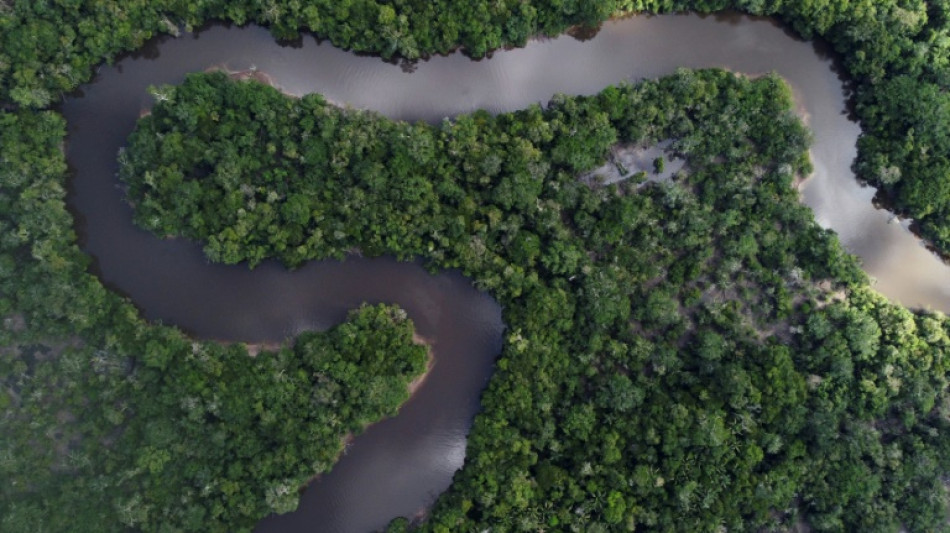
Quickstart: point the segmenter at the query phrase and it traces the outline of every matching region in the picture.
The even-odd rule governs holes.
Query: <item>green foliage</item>
[[[863,275],[833,236],[817,227],[788,186],[793,172],[805,172],[805,132],[788,112],[788,90],[772,77],[752,83],[714,72],[679,73],[674,77],[493,118],[482,112],[431,128],[328,107],[317,95],[293,102],[265,88],[208,77],[190,79],[138,127],[124,172],[140,208],[138,221],[161,234],[183,234],[204,241],[210,258],[230,263],[275,256],[292,265],[359,247],[367,253],[425,257],[432,268],[458,267],[502,302],[510,332],[469,439],[467,464],[422,527],[429,530],[754,530],[788,528],[802,517],[816,530],[937,530],[945,527],[946,501],[939,475],[950,469],[946,383],[947,323],[942,315],[909,312],[868,291]],[[614,12],[735,9],[780,17],[804,36],[830,40],[856,85],[856,110],[864,128],[855,169],[884,193],[945,254],[950,247],[947,179],[950,3],[945,0],[696,0],[339,2],[115,1],[0,2],[0,455],[0,527],[3,531],[159,529],[204,531],[245,528],[263,513],[291,509],[301,479],[330,467],[342,434],[392,410],[422,362],[395,310],[367,309],[327,336],[303,336],[295,347],[249,359],[241,348],[192,343],[175,330],[143,324],[132,307],[89,275],[64,204],[63,122],[44,108],[90,77],[94,66],[161,33],[197,26],[212,18],[266,24],[283,39],[308,29],[342,47],[411,59],[460,47],[473,56],[578,24],[594,26]],[[667,138],[689,162],[690,174],[674,185],[587,190],[572,178],[602,160],[608,145],[618,141],[651,142]],[[375,412],[304,412],[322,438],[320,448],[280,422],[307,401],[333,401],[338,396]],[[401,362],[378,358],[380,346],[405,348]],[[365,401],[357,402],[343,383],[365,388]],[[337,416],[330,433],[313,417]],[[375,378],[357,379],[364,364]]]
[[[857,112],[864,128],[856,167],[862,179],[881,187],[895,209],[918,220],[922,233],[944,254],[950,253],[950,183],[944,154],[950,153],[950,140],[946,134],[947,90],[950,83],[950,4],[944,0],[603,0],[588,2],[578,0],[456,1],[315,0],[306,2],[263,0],[226,1],[221,0],[126,2],[78,0],[0,5],[0,99],[27,107],[46,107],[60,94],[89,79],[94,66],[104,60],[110,61],[120,52],[137,48],[153,35],[197,27],[212,19],[267,25],[277,38],[294,39],[302,31],[313,32],[341,47],[411,60],[460,48],[476,58],[500,47],[522,44],[535,35],[556,35],[575,25],[595,27],[614,13],[689,11],[709,12],[730,9],[781,18],[805,38],[821,37],[829,41],[842,57],[847,72],[856,84]],[[577,142],[597,142],[584,137],[602,131],[587,122]],[[224,258],[232,259],[231,250],[220,250]],[[579,159],[574,166],[587,167],[587,162]],[[575,158],[584,152],[573,150]]]
[[[413,326],[402,310],[386,306],[364,307],[352,313],[347,322],[325,333],[307,333],[291,347],[250,357],[244,347],[192,341],[175,329],[144,323],[130,304],[104,289],[86,270],[87,259],[79,252],[63,200],[65,165],[59,145],[64,135],[63,121],[54,113],[0,112],[0,200],[3,204],[0,224],[6,237],[0,240],[0,294],[7,303],[0,332],[4,340],[0,358],[0,473],[5,481],[0,491],[0,528],[4,531],[119,531],[128,528],[147,531],[246,531],[265,514],[296,509],[299,488],[314,475],[328,470],[343,447],[343,438],[382,417],[392,415],[408,397],[407,384],[426,369],[426,349],[413,343]]]
[[[132,134],[121,171],[141,217],[160,229],[207,241],[235,251],[240,262],[276,256],[291,265],[358,247],[366,253],[424,257],[431,269],[458,268],[501,301],[510,331],[471,433],[466,466],[420,528],[433,531],[569,529],[742,530],[790,526],[801,516],[817,530],[894,530],[900,525],[936,524],[942,508],[933,497],[944,449],[919,444],[947,434],[938,410],[946,401],[946,322],[942,316],[910,313],[873,293],[855,262],[798,202],[790,178],[809,169],[804,153],[808,135],[792,114],[789,90],[775,77],[749,81],[721,71],[682,71],[665,79],[607,89],[595,97],[557,97],[547,106],[492,117],[480,112],[435,126],[394,122],[371,113],[338,109],[313,96],[296,101],[258,83],[230,81],[224,74],[192,74],[179,86],[160,89],[167,96]],[[647,142],[671,138],[676,155],[687,159],[687,172],[675,182],[588,188],[574,176],[603,162],[611,142],[644,141],[642,132],[654,132]],[[268,232],[292,223],[256,213],[271,191],[294,196],[292,211],[311,215],[299,234]],[[291,145],[314,158],[287,157],[271,147]],[[931,478],[902,466],[920,461],[933,466]],[[216,153],[256,154],[239,166]],[[424,157],[402,152],[401,146],[425,146]],[[188,193],[186,216],[171,212]],[[381,214],[356,219],[347,205],[361,210]],[[167,184],[149,172],[167,167]],[[247,144],[246,130],[266,132]],[[270,240],[239,240],[253,235],[270,236]],[[228,119],[203,123],[205,115]],[[236,195],[244,204],[220,201]]]

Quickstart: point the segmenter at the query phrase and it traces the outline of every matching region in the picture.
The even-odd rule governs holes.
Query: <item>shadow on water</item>
[[[811,42],[816,56],[829,63],[831,71],[836,74],[838,80],[841,84],[842,90],[842,95],[845,105],[846,110],[845,115],[848,120],[855,123],[859,123],[859,118],[856,112],[856,105],[857,85],[854,81],[848,74],[843,64],[843,60],[833,49],[830,43],[822,39],[816,39]]]
[[[581,25],[571,27],[567,32],[569,36],[580,42],[588,41],[595,38],[599,33],[602,28],[602,23],[595,26]]]

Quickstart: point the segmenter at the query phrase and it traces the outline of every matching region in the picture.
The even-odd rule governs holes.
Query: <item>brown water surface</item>
[[[554,93],[592,94],[613,83],[669,74],[679,67],[722,67],[749,74],[776,71],[789,82],[815,136],[812,154],[816,175],[803,186],[803,197],[821,224],[838,232],[846,248],[861,257],[881,293],[908,306],[950,310],[950,272],[900,223],[889,224],[890,214],[870,206],[874,190],[857,185],[850,170],[859,128],[847,115],[847,88],[824,46],[799,41],[769,20],[737,16],[670,16],[631,18],[606,24],[595,38],[582,42],[569,37],[536,41],[521,49],[496,52],[492,59],[474,62],[458,54],[421,61],[411,73],[375,58],[358,56],[305,37],[298,47],[279,46],[264,29],[214,26],[195,35],[155,40],[138,53],[101,70],[95,80],[65,102],[63,109],[69,123],[68,158],[74,172],[69,196],[84,250],[95,258],[95,268],[106,284],[132,298],[146,317],[174,324],[199,337],[253,342],[281,340],[307,329],[323,329],[341,321],[347,310],[364,302],[395,302],[407,309],[421,335],[433,340],[435,365],[430,377],[397,417],[373,426],[352,444],[335,468],[305,491],[298,512],[262,521],[259,531],[363,532],[384,526],[393,516],[417,514],[445,489],[464,460],[466,436],[500,344],[503,327],[499,306],[457,273],[430,275],[419,266],[384,258],[313,262],[292,273],[270,261],[253,270],[208,264],[197,245],[181,240],[161,240],[134,227],[116,179],[116,155],[143,108],[151,106],[147,85],[180,82],[185,74],[220,64],[232,69],[256,68],[271,75],[284,90],[297,94],[320,92],[331,100],[378,111],[393,118],[434,122],[480,108],[498,113],[549,100]]]

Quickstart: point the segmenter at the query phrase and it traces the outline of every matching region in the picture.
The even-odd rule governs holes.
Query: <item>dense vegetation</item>
[[[864,126],[855,168],[861,178],[881,187],[885,197],[899,212],[916,218],[920,232],[944,254],[950,254],[950,138],[946,124],[950,123],[950,0],[543,0],[469,1],[441,0],[220,0],[125,2],[110,0],[48,0],[33,2],[17,0],[0,2],[0,99],[26,106],[44,106],[89,77],[94,66],[122,51],[136,49],[150,36],[198,26],[211,19],[267,24],[278,37],[292,39],[301,31],[312,31],[339,46],[394,57],[413,59],[433,53],[445,53],[459,46],[476,58],[502,46],[524,44],[530,36],[559,34],[572,25],[595,26],[614,13],[689,11],[711,12],[729,9],[781,18],[806,38],[822,37],[831,42],[856,86],[856,111]]]
[[[558,97],[548,105],[493,117],[480,112],[434,126],[394,122],[369,112],[338,109],[314,94],[295,100],[256,82],[233,82],[222,73],[190,75],[182,86],[158,88],[163,100],[140,122],[120,160],[139,222],[157,232],[204,240],[211,258],[232,263],[277,256],[290,265],[359,248],[364,253],[424,257],[431,269],[458,268],[500,301],[510,331],[469,439],[467,462],[422,528],[433,531],[631,530],[635,527],[667,531],[745,530],[792,526],[801,519],[820,531],[933,530],[946,520],[946,497],[939,476],[950,468],[947,381],[950,324],[940,314],[912,313],[874,294],[856,263],[798,202],[792,178],[808,172],[806,132],[791,113],[788,88],[773,76],[751,81],[720,71],[682,71],[667,79],[607,89],[595,97]],[[671,150],[688,161],[688,170],[673,182],[589,188],[575,177],[600,163],[614,142],[652,144],[672,138]]]
[[[0,333],[0,479],[0,530],[5,532],[142,530],[147,531],[231,531],[250,528],[262,515],[296,509],[299,487],[314,475],[329,470],[343,446],[343,437],[382,417],[392,415],[408,397],[407,384],[426,369],[426,348],[412,343],[413,327],[401,309],[381,305],[354,310],[346,322],[326,332],[301,334],[291,346],[249,357],[246,346],[193,341],[172,328],[146,324],[130,304],[105,289],[86,270],[86,260],[75,245],[72,222],[63,204],[65,164],[60,147],[64,124],[54,113],[2,112],[0,116],[0,235],[0,303],[5,318]]]
[[[210,78],[189,86],[207,88],[208,102],[196,106],[185,90],[174,104],[190,111],[219,106],[227,124],[250,120],[237,97],[252,97],[262,111],[312,112],[311,127],[264,116],[273,148],[242,143],[232,130],[216,148],[250,148],[259,161],[241,161],[229,190],[222,161],[193,152],[198,140],[150,148],[144,135],[126,161],[133,166],[169,153],[150,188],[131,186],[142,209],[158,214],[147,226],[204,238],[214,259],[231,262],[277,255],[290,264],[359,246],[367,252],[426,256],[433,268],[457,265],[502,302],[511,331],[471,435],[466,465],[423,527],[436,531],[628,528],[667,530],[755,529],[756,525],[805,519],[818,530],[942,529],[946,497],[937,474],[947,471],[946,322],[940,315],[907,312],[872,293],[854,263],[796,202],[787,184],[802,167],[803,132],[787,115],[785,90],[773,78],[751,83],[707,71],[608,91],[593,99],[559,99],[550,107],[493,118],[481,113],[433,128],[392,123],[369,114],[339,112],[312,97],[294,103],[252,87],[236,90]],[[950,251],[948,140],[948,2],[944,0],[472,1],[222,1],[0,0],[0,480],[0,531],[156,528],[210,530],[241,525],[264,512],[289,508],[298,479],[325,467],[335,452],[283,448],[253,430],[215,450],[177,447],[183,437],[203,443],[275,413],[233,404],[216,371],[239,387],[281,395],[280,364],[308,372],[309,359],[290,356],[300,346],[334,345],[335,334],[368,344],[405,346],[405,324],[352,326],[252,360],[239,348],[191,342],[172,329],[143,323],[131,305],[102,287],[77,247],[64,196],[63,123],[54,111],[38,111],[89,78],[95,65],[156,35],[213,18],[267,24],[282,38],[307,28],[341,46],[408,59],[461,46],[472,56],[577,24],[596,24],[614,11],[737,10],[779,16],[806,37],[823,36],[839,51],[856,87],[856,110],[864,126],[856,167],[861,177],[881,186],[899,209],[918,218],[922,232],[944,252]],[[690,174],[671,186],[584,188],[572,178],[601,160],[606,146],[620,139],[649,143],[666,137],[690,160]],[[166,188],[177,179],[203,219],[173,226]],[[294,413],[306,389],[261,400],[261,405]],[[243,200],[246,223],[203,202],[228,191],[231,207]],[[162,131],[217,128],[185,117],[144,125]],[[232,471],[215,462],[261,449],[287,451],[249,455]],[[309,159],[304,134],[331,134]],[[378,308],[355,320],[398,315]],[[320,176],[319,192],[298,178]],[[281,171],[295,188],[277,189]],[[331,444],[354,425],[341,422]],[[380,398],[397,389],[378,382]],[[321,148],[342,158],[320,161]]]

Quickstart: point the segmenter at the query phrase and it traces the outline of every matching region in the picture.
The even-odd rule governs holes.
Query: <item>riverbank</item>
[[[254,81],[275,89],[283,95],[291,98],[298,99],[304,96],[304,95],[293,92],[285,88],[277,82],[275,77],[267,72],[260,70],[256,67],[246,69],[236,70],[231,69],[222,64],[220,65],[215,65],[204,70],[205,73],[222,72],[227,75],[230,79],[237,81]],[[343,109],[349,109],[346,105],[341,102],[333,100],[324,95],[320,95],[327,104]]]
[[[424,384],[431,372],[435,364],[435,359],[432,347],[432,340],[421,336],[417,332],[413,332],[413,343],[417,345],[425,346],[427,359],[425,368],[423,372],[409,383],[408,388],[410,397],[406,401],[408,402]]]

